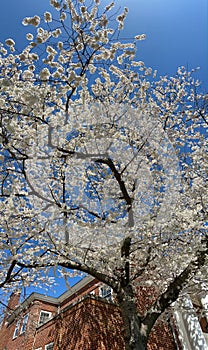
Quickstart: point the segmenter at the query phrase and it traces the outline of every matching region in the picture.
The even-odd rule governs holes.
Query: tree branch
[[[131,243],[131,237],[126,237],[123,242],[123,243],[121,247],[121,256],[124,260],[124,268],[122,272],[123,272],[124,276],[121,276],[121,283],[122,287],[123,287],[127,286],[130,280],[130,266],[129,259]]]
[[[171,306],[171,304],[177,300],[181,291],[188,282],[193,275],[196,274],[199,269],[205,265],[208,252],[208,236],[204,239],[206,240],[202,241],[202,246],[205,242],[205,250],[198,250],[195,257],[188,265],[170,284],[165,292],[161,295],[147,312],[142,322],[149,327],[148,328],[150,331],[151,329],[158,318],[167,308]]]
[[[129,195],[123,180],[122,179],[121,175],[116,168],[113,162],[110,158],[106,159],[98,159],[94,161],[97,163],[99,163],[108,165],[116,179],[119,185],[121,191],[125,200],[127,205],[131,206],[132,202],[132,198]]]

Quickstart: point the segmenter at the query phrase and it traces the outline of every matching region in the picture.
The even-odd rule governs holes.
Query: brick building
[[[0,330],[0,350],[105,350],[124,350],[123,334],[124,330],[119,310],[113,299],[111,288],[104,285],[89,276],[87,276],[76,284],[69,290],[57,298],[47,296],[37,293],[33,293],[25,300],[21,303],[19,303],[20,294],[16,293],[12,294],[9,301]],[[176,327],[167,322],[158,321],[151,333],[148,345],[148,350],[158,350],[196,349],[191,347],[184,347],[183,340],[184,335],[177,331],[178,327]],[[145,299],[147,293],[140,293],[140,298]]]

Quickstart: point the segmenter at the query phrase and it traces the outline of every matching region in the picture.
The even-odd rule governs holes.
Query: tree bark
[[[133,293],[132,289],[129,284],[126,288],[117,294],[117,300],[120,307],[125,329],[124,339],[125,343],[125,350],[147,350],[147,343],[148,337],[145,335],[149,334],[142,323],[142,319],[139,314],[135,303],[133,297]]]

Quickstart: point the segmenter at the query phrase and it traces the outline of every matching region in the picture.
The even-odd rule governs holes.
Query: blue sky
[[[176,71],[178,66],[184,65],[190,69],[200,66],[201,68],[198,74],[199,79],[203,82],[203,90],[207,90],[208,66],[208,4],[207,0],[116,0],[117,5],[122,7],[127,6],[129,10],[123,37],[131,38],[138,34],[146,33],[147,39],[138,43],[138,54],[137,58],[144,61],[146,65],[158,70],[159,75],[173,75]],[[39,15],[43,14],[45,10],[50,10],[49,0],[13,0],[5,1],[1,0],[0,23],[0,41],[4,42],[6,38],[14,38],[18,49],[22,49],[26,43],[25,36],[30,29],[21,24],[23,18],[27,16]],[[100,0],[104,5],[112,1]],[[64,287],[58,291],[59,294],[63,291]]]
[[[200,65],[201,69],[198,74],[199,78],[203,81],[203,87],[207,87],[208,69],[208,4],[207,0],[117,0],[116,2],[121,8],[125,6],[129,7],[129,13],[127,18],[126,27],[123,34],[126,37],[132,37],[137,34],[144,33],[148,36],[144,42],[139,42],[138,47],[138,58],[145,61],[146,65],[158,70],[160,75],[166,74],[170,75],[174,74],[178,66],[183,65],[192,69]],[[0,41],[4,41],[6,38],[11,37],[15,39],[18,48],[23,48],[25,35],[30,28],[22,26],[21,22],[24,16],[32,16],[35,14],[41,14],[45,11],[50,9],[49,0],[12,0],[1,2],[0,21]],[[112,1],[100,0],[104,5]]]

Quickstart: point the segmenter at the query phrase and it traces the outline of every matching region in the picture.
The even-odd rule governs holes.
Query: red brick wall
[[[55,342],[55,350],[66,350],[70,349],[77,350],[125,350],[123,337],[124,333],[124,328],[119,309],[114,305],[95,299],[87,298],[73,307],[62,313],[57,317],[56,328],[57,332]],[[176,347],[173,336],[171,332],[170,326],[166,323],[159,321],[156,325],[151,333],[147,348],[149,350],[176,350]]]
[[[4,350],[5,347],[7,347],[7,350],[31,350],[32,348],[36,331],[36,327],[37,327],[41,310],[49,311],[55,314],[57,309],[54,305],[47,303],[42,302],[37,300],[32,303],[28,309],[24,310],[19,317],[18,317],[10,324],[5,323],[0,331],[0,350]],[[29,313],[29,317],[28,319],[26,331],[21,335],[20,332],[24,315]],[[20,321],[20,325],[18,335],[14,340],[13,338],[14,330],[19,319]]]
[[[6,346],[7,350],[11,350],[22,349],[27,350],[31,349],[31,347],[27,345],[30,344],[34,336],[34,327],[32,327],[31,319],[30,315],[27,323],[27,327],[25,332],[21,334],[20,331],[22,326],[22,322],[23,318],[26,313],[24,313],[19,317],[17,318],[10,324],[5,323],[4,327],[0,330],[0,350],[3,350]],[[20,322],[19,331],[17,337],[13,339],[14,332],[16,325],[19,320]]]
[[[177,349],[169,324],[166,323],[161,321],[158,321],[150,334],[150,336],[147,348],[149,350],[175,350]]]
[[[57,333],[55,341],[55,349],[60,350],[66,350],[70,349],[77,350],[124,350],[124,344],[121,331],[122,325],[122,321],[117,307],[108,303],[89,298],[85,298],[85,299],[63,313],[61,313],[57,319],[56,327]]]
[[[7,348],[8,350],[11,349],[13,350],[11,346],[10,345],[14,332],[16,321],[15,323],[8,327],[7,328],[7,324],[5,323],[0,330],[0,350],[3,350],[7,345]],[[13,349],[16,350],[16,349],[17,348]]]
[[[20,296],[21,293],[19,292],[13,292],[10,297],[9,301],[8,302],[8,311],[14,310],[19,304]]]
[[[50,321],[41,326],[42,327],[37,328],[35,336],[34,347],[34,349],[41,347],[44,349],[44,346],[49,343],[53,342],[55,338],[57,332],[56,323],[54,320],[50,320]]]
[[[83,288],[73,299],[70,296],[67,301],[63,303],[62,308],[59,310],[57,305],[55,305],[36,300],[31,304],[28,310],[25,310],[22,316],[28,312],[30,314],[27,326],[27,331],[15,339],[12,340],[17,319],[9,325],[4,325],[0,331],[0,350],[4,350],[4,346],[9,350],[29,350],[41,347],[44,349],[45,345],[54,341],[54,350],[124,350],[124,342],[123,337],[124,333],[124,329],[119,309],[116,305],[109,303],[104,300],[101,301],[96,298],[85,297],[82,301],[78,301],[77,298],[84,295],[91,290],[95,289],[97,295],[99,290],[94,281],[94,288],[92,284]],[[170,328],[167,322],[158,321],[150,335],[150,339],[148,343],[147,350],[175,350],[176,348]],[[138,293],[138,305],[140,312],[144,311],[144,305],[151,305],[154,300],[154,296],[153,290],[142,288]],[[54,319],[37,328],[40,312],[42,310],[49,311],[56,315]],[[75,299],[77,301],[74,305]]]

